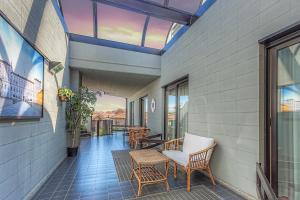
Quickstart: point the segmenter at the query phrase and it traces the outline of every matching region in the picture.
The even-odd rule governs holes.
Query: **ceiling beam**
[[[93,4],[92,3],[93,11],[93,25],[94,31],[93,29],[94,33],[94,37],[98,37],[98,19],[97,8],[97,4],[96,2],[92,2]]]
[[[143,46],[144,48],[145,42],[146,34],[149,22],[150,18],[148,15],[145,21],[143,30],[142,39],[141,46]]]
[[[174,9],[165,7],[160,5],[145,1],[141,0],[91,0],[98,2],[125,9],[140,13],[147,15],[152,16],[163,19],[173,22],[186,25],[191,25],[198,17],[195,16],[187,13],[183,11],[182,12]]]

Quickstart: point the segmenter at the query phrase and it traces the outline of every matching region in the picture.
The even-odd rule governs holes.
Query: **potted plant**
[[[81,87],[78,92],[74,93],[73,94],[70,98],[66,105],[66,116],[68,132],[68,137],[69,135],[68,142],[69,142],[67,152],[68,152],[68,156],[76,156],[77,154],[78,148],[80,141],[80,130],[82,126],[94,111],[94,107],[96,100],[96,95],[94,92],[90,91],[85,87]]]
[[[67,88],[59,88],[58,91],[58,96],[61,101],[64,102],[68,101],[73,95],[73,93],[71,89]]]

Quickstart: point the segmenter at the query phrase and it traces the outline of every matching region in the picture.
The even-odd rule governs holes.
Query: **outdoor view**
[[[95,111],[92,117],[92,130],[94,134],[101,135],[108,134],[112,133],[112,131],[122,130],[123,126],[125,125],[126,115],[126,100],[125,98],[104,94],[102,95],[97,96],[97,100],[95,108]]]

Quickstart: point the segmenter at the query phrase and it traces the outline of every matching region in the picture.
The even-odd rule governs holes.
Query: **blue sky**
[[[281,101],[284,101],[292,99],[296,101],[300,101],[300,85],[291,85],[289,86],[288,86],[281,88]]]
[[[14,72],[30,80],[36,78],[42,81],[43,79],[43,57],[28,44],[2,17],[0,17],[0,42],[2,42],[2,47],[5,47],[0,52],[0,59],[4,60],[12,64]],[[6,51],[8,58],[2,53]]]

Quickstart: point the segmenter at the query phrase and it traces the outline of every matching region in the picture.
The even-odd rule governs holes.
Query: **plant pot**
[[[67,149],[67,153],[68,157],[73,157],[77,156],[78,148],[79,147],[68,147]]]
[[[67,102],[69,100],[67,96],[59,96],[60,101],[63,102]]]

